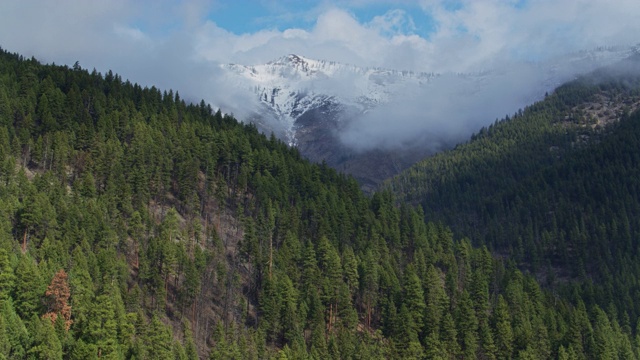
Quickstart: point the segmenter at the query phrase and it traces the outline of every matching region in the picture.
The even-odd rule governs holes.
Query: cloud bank
[[[568,54],[603,46],[627,46],[640,42],[640,8],[636,0],[617,0],[614,5],[608,0],[424,0],[420,1],[386,0],[361,0],[321,2],[302,13],[288,14],[282,6],[274,6],[273,18],[300,16],[313,20],[308,28],[265,29],[241,35],[229,32],[209,19],[221,5],[221,1],[138,1],[116,0],[61,1],[35,0],[10,1],[2,0],[0,4],[0,47],[48,62],[71,65],[78,60],[83,67],[104,72],[110,69],[135,82],[145,85],[178,90],[183,98],[196,101],[203,98],[213,103],[223,103],[240,110],[245,100],[241,91],[219,81],[219,63],[261,64],[290,53],[367,67],[379,67],[444,74],[425,89],[407,89],[388,106],[380,108],[355,121],[342,137],[346,142],[360,148],[420,141],[429,143],[460,138],[501,117],[516,110],[557,84],[547,82],[554,70],[553,79],[567,79],[598,64],[598,58],[588,64],[565,66],[556,62]],[[417,33],[416,10],[432,19],[432,31],[421,35]],[[366,20],[358,19],[359,11],[383,4],[392,9]],[[486,71],[495,74],[490,80],[469,80],[451,75],[458,73],[478,74]]]

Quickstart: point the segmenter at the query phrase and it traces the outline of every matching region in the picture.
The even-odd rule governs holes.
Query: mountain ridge
[[[452,228],[457,235],[470,238],[474,244],[487,246],[494,252],[536,275],[538,280],[561,293],[591,296],[599,305],[611,304],[633,318],[640,314],[640,309],[629,304],[637,300],[635,279],[640,275],[635,267],[640,226],[636,220],[640,212],[638,174],[640,166],[637,142],[640,131],[640,59],[633,57],[620,64],[593,72],[562,86],[543,100],[478,132],[468,141],[453,149],[423,160],[386,182],[386,186],[400,198],[424,209],[425,217],[433,221],[440,221]]]
[[[488,122],[487,115],[481,114],[463,119],[456,130],[438,118],[456,110],[456,106],[448,106],[444,114],[428,111],[410,111],[398,119],[389,118],[386,122],[379,117],[393,116],[394,112],[421,102],[421,97],[435,96],[442,98],[430,106],[437,107],[456,98],[463,102],[471,101],[473,105],[468,111],[472,114],[474,107],[481,107],[487,102],[484,95],[508,83],[520,73],[525,73],[531,88],[514,95],[508,93],[512,112],[542,98],[544,94],[564,82],[568,73],[614,62],[638,52],[638,47],[612,46],[574,53],[547,63],[521,65],[523,69],[519,67],[498,67],[470,73],[436,73],[395,70],[376,67],[364,67],[324,60],[314,60],[298,54],[289,54],[263,64],[254,65],[220,64],[224,82],[235,89],[244,100],[240,113],[244,121],[255,123],[261,131],[274,134],[292,146],[298,147],[304,156],[315,162],[325,162],[332,167],[355,176],[364,188],[373,189],[388,176],[406,168],[414,162],[435,152],[452,146]],[[373,163],[372,158],[380,156],[381,160],[378,164],[380,172],[358,166],[358,162]],[[421,124],[416,131],[397,129],[421,123],[435,122],[433,129]],[[393,139],[396,133],[411,137],[403,141]],[[495,106],[500,103],[491,99],[489,106]],[[233,105],[225,107],[236,113]],[[367,137],[370,130],[377,136]],[[510,109],[501,103],[498,108]]]

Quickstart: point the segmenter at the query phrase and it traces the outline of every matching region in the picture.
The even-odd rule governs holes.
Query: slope
[[[533,278],[492,257],[485,248],[473,248],[467,240],[456,241],[448,228],[423,221],[423,214],[406,206],[396,207],[390,192],[376,193],[370,200],[361,193],[356,182],[324,166],[311,164],[283,142],[259,134],[256,128],[214,112],[205,103],[187,104],[175,93],[129,83],[112,74],[38,63],[3,51],[0,57],[0,354],[7,358],[87,359],[94,358],[183,359],[354,358],[546,358],[570,355],[599,358],[618,353],[633,359],[638,345],[629,320],[595,306],[587,308],[581,298],[571,303],[542,290]]]
[[[483,130],[469,141],[453,150],[425,160],[389,182],[388,186],[407,201],[422,205],[427,219],[448,224],[459,235],[469,236],[475,244],[484,244],[502,256],[512,259],[537,275],[540,280],[557,289],[579,286],[577,293],[602,306],[610,306],[635,318],[640,312],[637,283],[640,273],[637,267],[640,235],[640,206],[638,174],[640,170],[640,111],[640,83],[638,59],[631,59],[618,67],[604,69],[562,86],[544,100]]]

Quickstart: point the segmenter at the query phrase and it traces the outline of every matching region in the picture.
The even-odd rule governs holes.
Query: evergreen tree
[[[41,319],[34,317],[31,321],[32,328],[30,332],[32,334],[34,342],[32,346],[27,353],[30,357],[42,359],[62,359],[63,355],[62,346],[57,336],[52,323],[49,319]]]
[[[147,351],[148,358],[159,359],[173,359],[172,350],[172,340],[171,333],[167,327],[159,320],[157,316],[154,316],[151,321],[148,332],[146,334],[145,342],[148,344]]]
[[[405,304],[403,304],[400,309],[399,315],[399,320],[402,326],[398,335],[397,346],[398,351],[401,357],[405,359],[420,359],[424,356],[422,346],[418,338],[417,327],[414,321],[414,317]]]
[[[508,306],[501,294],[498,298],[498,303],[493,313],[492,320],[495,332],[496,359],[510,359],[513,355],[513,342],[514,337],[508,310]]]
[[[107,294],[102,294],[97,296],[88,316],[88,322],[86,332],[86,343],[93,345],[90,347],[94,350],[93,356],[118,359],[120,355],[120,350],[117,337],[117,324],[115,318],[115,312],[113,300],[111,296]]]
[[[14,302],[9,299],[2,303],[2,318],[3,318],[6,340],[8,344],[9,352],[4,353],[8,359],[21,359],[26,357],[27,350],[31,347],[32,339],[24,323],[15,310],[13,303]]]
[[[404,294],[403,299],[406,306],[413,320],[411,323],[414,327],[412,330],[417,333],[421,332],[424,316],[425,304],[425,300],[421,282],[415,272],[415,269],[411,265],[407,267],[405,274]],[[407,322],[404,326],[408,326]]]
[[[5,249],[0,248],[0,304],[9,297],[12,293],[16,278],[13,270],[9,261],[8,255]]]
[[[29,318],[40,313],[42,305],[42,300],[45,290],[41,280],[40,273],[32,258],[27,255],[20,256],[16,270],[16,279],[14,291],[15,295],[17,312],[23,318]]]
[[[460,344],[461,352],[464,358],[474,358],[478,347],[478,337],[477,332],[478,324],[474,309],[468,293],[465,290],[461,295],[458,304],[456,318],[458,339]]]

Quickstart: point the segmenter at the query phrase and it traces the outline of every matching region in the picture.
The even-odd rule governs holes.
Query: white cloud
[[[138,42],[151,42],[151,40],[144,32],[137,28],[129,27],[125,25],[119,24],[114,24],[114,32],[118,35],[122,36],[125,41],[132,40]]]
[[[398,35],[413,34],[416,30],[416,26],[412,18],[403,10],[396,9],[389,11],[383,15],[374,17],[370,22],[370,26],[382,34],[393,36]]]
[[[411,14],[404,10],[411,2],[374,0],[337,1],[339,8],[323,2],[305,16],[315,15],[315,25],[309,29],[266,30],[236,36],[206,19],[206,14],[216,5],[200,1],[177,3],[170,1],[70,1],[25,0],[20,2],[4,1],[0,19],[0,44],[7,49],[38,56],[46,61],[73,62],[75,58],[82,58],[87,66],[125,68],[122,54],[134,51],[133,57],[145,58],[145,52],[178,38],[191,44],[184,58],[224,62],[231,61],[247,64],[265,62],[290,52],[366,66],[400,67],[409,70],[436,72],[465,72],[488,66],[498,59],[535,59],[546,58],[565,52],[605,45],[634,43],[638,41],[640,10],[636,0],[618,0],[615,5],[608,0],[530,0],[516,7],[514,1],[496,0],[460,0],[458,7],[452,8],[448,0],[424,0],[420,5],[436,22],[436,30],[426,38],[416,35],[416,25]],[[360,21],[347,8],[356,10],[374,4],[397,4],[398,8],[375,17],[367,23]],[[132,44],[141,41],[154,45],[143,49],[132,48]],[[133,79],[148,82],[153,79]],[[280,9],[275,2],[272,7]]]
[[[325,1],[305,13],[281,13],[283,17],[297,16],[315,19],[311,28],[269,29],[241,35],[233,34],[207,19],[206,14],[217,9],[219,2],[195,1],[59,0],[26,0],[16,1],[0,0],[0,47],[48,62],[71,64],[78,60],[83,67],[104,71],[111,69],[134,82],[179,90],[183,97],[198,100],[202,98],[214,102],[225,97],[231,103],[240,96],[216,82],[216,63],[258,64],[272,60],[288,53],[358,65],[440,73],[477,71],[484,69],[512,69],[498,83],[487,85],[479,102],[453,106],[449,103],[461,89],[450,84],[441,84],[438,91],[417,94],[430,97],[426,102],[414,95],[396,101],[398,106],[380,110],[378,119],[373,118],[368,137],[380,141],[388,133],[401,140],[428,128],[458,109],[466,109],[475,116],[449,120],[443,131],[449,133],[478,124],[478,116],[489,122],[511,111],[503,106],[510,100],[511,90],[533,85],[542,68],[527,67],[524,76],[522,64],[533,60],[541,63],[566,53],[603,46],[640,43],[640,7],[637,0],[529,0],[521,1],[499,0],[423,0],[418,4],[435,22],[435,30],[426,37],[417,35],[417,24],[409,9],[415,10],[418,3],[406,0],[347,0]],[[371,5],[389,4],[396,8],[366,22],[354,15]],[[384,128],[384,111],[398,111],[397,122]],[[281,12],[283,4],[272,1],[270,7]],[[566,69],[567,77],[578,69]],[[429,110],[414,104],[429,104]],[[492,104],[479,111],[481,104]]]

